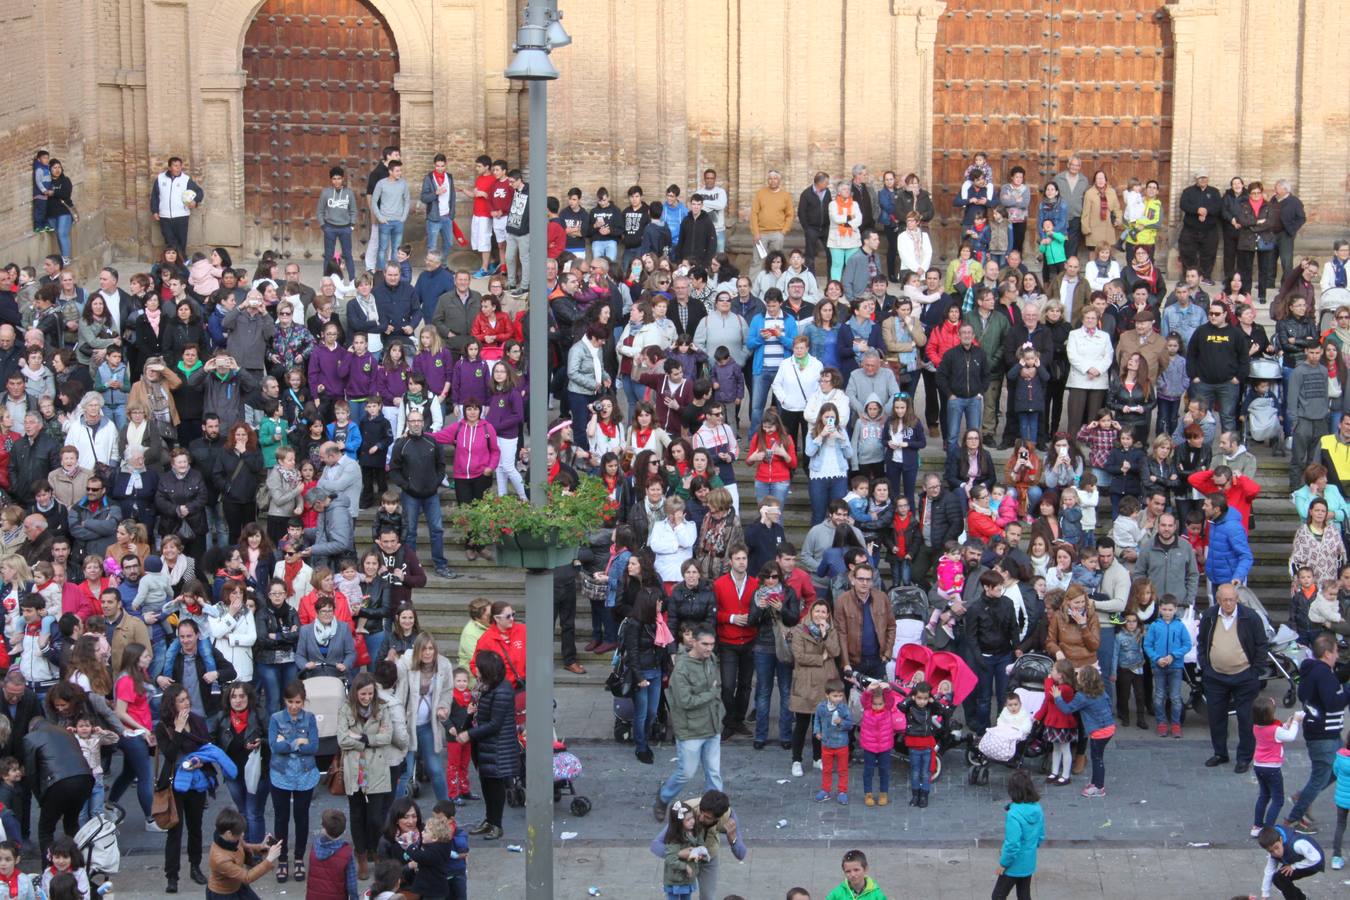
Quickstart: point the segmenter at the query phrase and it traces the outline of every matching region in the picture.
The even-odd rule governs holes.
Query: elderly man
[[[30,567],[40,561],[50,559],[53,536],[49,530],[46,517],[39,513],[34,513],[25,517],[22,524],[25,538],[20,554]]]
[[[348,513],[354,518],[359,507],[362,479],[359,464],[347,455],[336,442],[329,441],[320,446],[320,457],[325,467],[319,478],[319,486],[346,498]]]
[[[314,567],[325,565],[336,572],[338,560],[354,548],[354,519],[347,495],[320,484],[309,492],[306,499],[311,508],[317,512],[319,517],[315,528],[307,531],[306,538],[309,543]]]
[[[863,354],[861,367],[851,373],[845,393],[855,418],[862,416],[868,398],[874,396],[882,403],[883,413],[889,412],[890,400],[899,390],[898,382],[892,370],[882,365],[881,355],[875,349],[868,349]]]
[[[438,444],[424,432],[425,422],[421,410],[413,409],[407,415],[407,434],[396,441],[391,452],[389,481],[403,490],[401,499],[404,522],[404,543],[415,552],[419,516],[425,516],[429,531],[432,557],[437,575],[443,578],[458,578],[446,561],[443,540],[442,514],[439,491],[445,472],[445,462]]]
[[[23,506],[31,504],[34,498],[33,485],[59,466],[61,446],[44,430],[40,413],[29,412],[24,415],[22,422],[23,436],[14,442],[10,450],[9,471],[10,495]]]
[[[1148,365],[1148,378],[1155,384],[1159,376],[1170,362],[1170,356],[1167,350],[1165,337],[1153,328],[1158,316],[1153,310],[1145,308],[1136,315],[1133,329],[1122,334],[1118,341],[1115,357],[1117,368],[1123,372],[1127,360],[1135,353],[1139,353]]]
[[[1199,625],[1197,651],[1203,681],[1213,754],[1204,764],[1211,769],[1229,762],[1227,739],[1230,709],[1236,711],[1238,733],[1236,773],[1243,774],[1250,768],[1255,749],[1255,739],[1252,727],[1252,702],[1260,692],[1260,668],[1266,657],[1267,643],[1264,627],[1259,616],[1249,608],[1239,605],[1236,585],[1223,582],[1216,590],[1216,602],[1202,614]]]
[[[428,251],[425,256],[423,272],[418,276],[414,289],[415,298],[421,309],[423,321],[432,321],[442,295],[455,289],[455,274],[442,265],[442,253]],[[429,230],[434,222],[428,216]],[[449,241],[447,237],[447,253],[449,250]]]
[[[1281,279],[1287,278],[1293,269],[1293,249],[1296,236],[1307,220],[1305,209],[1300,199],[1292,193],[1292,186],[1288,179],[1281,179],[1276,182],[1273,201],[1278,210],[1278,218],[1281,228],[1276,234],[1277,245],[1281,269]]]
[[[255,290],[251,290],[242,303],[224,313],[221,323],[222,330],[227,336],[225,347],[241,368],[253,375],[255,379],[261,379],[265,372],[267,349],[271,348],[276,326],[268,312],[262,295]]]
[[[1065,249],[1068,256],[1077,255],[1082,235],[1081,219],[1085,196],[1091,179],[1081,174],[1081,159],[1075,155],[1068,158],[1066,170],[1055,175],[1054,181],[1067,208],[1069,226]]]
[[[1183,267],[1195,267],[1203,277],[1205,283],[1212,284],[1211,277],[1217,253],[1222,215],[1222,196],[1217,188],[1210,185],[1208,174],[1202,170],[1195,174],[1194,183],[1183,190],[1179,200],[1179,208],[1184,216],[1178,242],[1178,250]]]
[[[418,303],[411,283],[402,281],[399,263],[391,261],[383,268],[383,278],[375,285],[373,293],[378,311],[379,320],[384,329],[381,337],[385,346],[396,340],[411,343],[416,326],[422,322],[422,309]]]
[[[93,471],[98,465],[115,466],[119,459],[119,442],[117,425],[110,419],[102,415],[103,401],[99,393],[89,392],[84,395],[79,404],[79,415],[71,417],[65,426],[67,446],[76,448],[80,467]]]
[[[814,273],[816,260],[821,250],[825,249],[829,226],[828,208],[833,199],[830,189],[830,177],[826,172],[815,172],[812,185],[803,190],[798,200],[797,217],[802,227],[805,245],[803,254],[807,268]],[[826,248],[827,269],[829,252]]]

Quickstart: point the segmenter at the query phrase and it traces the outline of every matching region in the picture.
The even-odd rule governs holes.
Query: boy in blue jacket
[[[1158,617],[1149,625],[1144,640],[1144,653],[1152,668],[1154,709],[1157,716],[1157,732],[1159,737],[1166,737],[1170,731],[1173,738],[1181,739],[1181,684],[1184,671],[1184,658],[1193,645],[1188,629],[1177,617],[1178,600],[1173,594],[1166,594],[1158,603]],[[1165,701],[1170,704],[1170,715],[1165,705]]]
[[[836,797],[841,805],[848,805],[848,759],[849,733],[853,725],[849,708],[846,702],[843,684],[836,679],[826,683],[826,699],[818,705],[813,718],[813,733],[822,745],[822,785],[815,797],[816,802],[823,802],[829,799],[833,784],[834,769],[838,769],[839,792]]]

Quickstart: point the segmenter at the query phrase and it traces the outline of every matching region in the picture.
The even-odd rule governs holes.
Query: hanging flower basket
[[[498,565],[531,569],[550,569],[570,565],[589,533],[602,525],[606,492],[598,478],[582,477],[576,491],[566,492],[559,486],[549,486],[546,504],[537,507],[514,496],[485,497],[461,509],[454,520],[464,530],[470,543],[496,547]]]

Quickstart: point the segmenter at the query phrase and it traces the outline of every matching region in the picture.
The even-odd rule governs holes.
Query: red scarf
[[[635,445],[639,449],[644,448],[651,437],[654,429],[650,428],[644,430],[635,428],[633,432]]]
[[[293,587],[295,579],[304,565],[303,560],[297,560],[293,562],[289,561],[285,561],[283,573],[288,592],[294,593]]]
[[[608,423],[602,420],[597,419],[596,423],[601,432],[608,438],[612,439],[616,436],[618,428],[617,423]]]
[[[19,879],[23,877],[17,866],[12,873],[5,879],[9,890],[9,896],[16,899],[19,895]]]
[[[838,235],[842,238],[848,238],[852,236],[854,230],[850,223],[853,210],[853,199],[851,196],[847,198],[835,198],[843,221],[838,225]]]
[[[551,484],[555,481],[559,474],[561,469],[561,461],[557,461],[548,469],[548,483]]]
[[[454,688],[453,693],[454,702],[458,705],[466,709],[472,704],[472,694],[468,691],[462,691]]]
[[[236,734],[242,734],[247,727],[248,719],[248,710],[238,711],[231,708],[230,713],[230,720],[231,726]]]

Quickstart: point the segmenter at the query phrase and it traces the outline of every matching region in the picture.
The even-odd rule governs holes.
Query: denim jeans
[[[1157,420],[1156,434],[1172,434],[1179,420],[1179,399],[1170,399],[1159,397],[1157,403]]]
[[[245,784],[244,773],[241,767],[236,777],[223,779],[235,808],[244,814],[246,821],[245,841],[251,843],[261,843],[265,835],[265,810],[268,791],[267,772],[265,767],[260,777],[257,792],[249,793]]]
[[[793,669],[792,665],[778,660],[775,652],[756,649],[754,653],[755,685],[754,705],[756,717],[754,741],[758,743],[768,742],[769,718],[775,678],[777,682],[779,704],[778,717],[778,739],[780,744],[791,742],[793,717],[788,705]]]
[[[401,221],[379,223],[379,247],[377,253],[377,264],[382,266],[397,260],[397,250],[402,241],[405,224]]]
[[[998,697],[1000,708],[1008,687],[1008,674],[1007,669],[1013,659],[1012,653],[989,655],[981,653],[977,658],[977,673],[978,679],[975,722],[971,727],[981,733],[988,728],[992,697]]]
[[[93,779],[93,787],[91,793],[82,806],[78,819],[79,824],[82,828],[93,816],[103,814],[105,791],[102,775],[95,775]]]
[[[676,742],[677,768],[659,790],[659,797],[665,805],[671,803],[702,765],[705,778],[705,790],[723,790],[723,782],[720,770],[721,742],[719,734],[707,737]]]
[[[325,225],[322,230],[324,245],[323,257],[325,261],[333,258],[336,247],[340,245],[348,279],[356,277],[352,252],[352,227],[337,227]]]
[[[1271,827],[1275,825],[1284,802],[1284,789],[1282,771],[1279,766],[1258,766],[1253,767],[1259,785],[1258,796],[1255,805],[1253,823],[1255,827]]]
[[[258,663],[256,667],[265,697],[265,708],[269,716],[282,708],[282,692],[287,684],[297,677],[297,665],[293,662],[275,664],[271,663]]]
[[[383,630],[365,636],[366,647],[370,657],[369,671],[373,672],[376,665],[383,657],[384,648],[387,638],[387,632]]]
[[[776,369],[763,371],[753,377],[751,396],[750,434],[758,430],[766,403],[771,393],[771,387],[776,374]],[[805,448],[798,448],[801,453]]]
[[[649,682],[646,688],[634,684],[634,710],[633,731],[635,747],[638,752],[649,750],[649,737],[651,725],[655,722],[658,713],[662,689],[661,673],[660,669],[640,670],[637,674],[637,682],[645,680]]]
[[[820,478],[812,477],[808,479],[808,488],[811,504],[811,527],[825,520],[828,505],[831,500],[842,499],[848,491],[848,479],[843,475],[826,478]]]
[[[908,752],[910,768],[910,790],[915,791],[921,791],[926,793],[930,791],[930,770],[933,751],[929,749],[910,749]]]
[[[67,259],[72,257],[71,232],[74,217],[68,214],[60,214],[48,220],[54,225],[61,255]]]
[[[208,548],[213,547],[221,548],[228,544],[228,529],[226,521],[221,511],[219,501],[206,504],[207,521],[208,525],[206,539]]]
[[[946,448],[948,452],[959,443],[961,436],[960,425],[964,416],[967,429],[980,430],[982,426],[983,396],[964,398],[949,396],[947,400],[947,433],[948,443]]]
[[[1024,412],[1018,412],[1018,438],[1035,443],[1038,439],[1039,424],[1041,413],[1036,411]]]
[[[1332,775],[1332,767],[1338,751],[1343,744],[1337,739],[1327,739],[1307,740],[1306,745],[1311,767],[1307,782],[1299,792],[1298,799],[1291,808],[1289,819],[1295,821],[1306,814],[1322,790],[1329,785]]]
[[[602,257],[608,258],[611,263],[618,261],[618,245],[616,240],[596,240],[591,242],[591,259]],[[626,272],[619,276],[619,281],[628,276]]]
[[[1114,638],[1115,632],[1114,626],[1106,624],[1104,615],[1100,627],[1100,643],[1098,651],[1098,661],[1107,695],[1114,709],[1116,701],[1116,643]]]
[[[1203,382],[1193,382],[1188,389],[1188,394],[1191,399],[1201,399],[1206,401],[1210,409],[1215,410],[1221,421],[1222,431],[1232,431],[1236,426],[1236,410],[1240,386],[1229,381],[1214,386]],[[1284,368],[1284,383],[1287,387],[1289,375],[1293,372],[1293,368]],[[1285,421],[1284,404],[1280,403],[1280,420]],[[1286,425],[1286,436],[1290,433]]]
[[[1104,751],[1111,738],[1089,738],[1089,752],[1092,768],[1091,784],[1100,789],[1104,787],[1105,772],[1104,761]]]
[[[445,768],[446,762],[446,754],[444,750],[436,752],[434,748],[435,730],[442,725],[434,719],[430,722],[416,726],[417,750],[407,753],[404,773],[400,779],[394,797],[408,796],[412,777],[417,764],[424,768],[437,800],[444,801],[449,799]]]
[[[1173,664],[1165,668],[1161,668],[1155,665],[1152,670],[1153,680],[1153,702],[1159,725],[1165,722],[1180,726],[1182,706],[1181,690],[1183,666],[1178,659]],[[1171,711],[1169,716],[1165,702],[1170,704]]]
[[[117,803],[132,782],[136,781],[137,799],[144,815],[148,821],[152,810],[154,787],[154,777],[149,748],[144,736],[120,738],[117,746],[122,753],[122,767],[109,792],[109,798],[112,803]]]
[[[868,751],[863,751],[864,768],[863,773],[864,793],[871,793],[875,774],[879,775],[879,791],[884,794],[889,792],[890,769],[891,765],[889,751],[876,752]]]
[[[448,217],[444,217],[437,221],[427,220],[426,225],[426,236],[427,252],[441,252],[443,259],[447,260],[454,247],[454,220]]]
[[[776,482],[767,482],[755,481],[756,504],[760,503],[765,497],[772,496],[777,498],[784,507],[790,490],[790,481]]]
[[[426,498],[416,498],[405,492],[400,496],[405,530],[404,543],[416,553],[418,513],[426,515],[433,562],[437,569],[448,567],[445,556],[443,538],[442,510],[439,495],[435,494]]]

